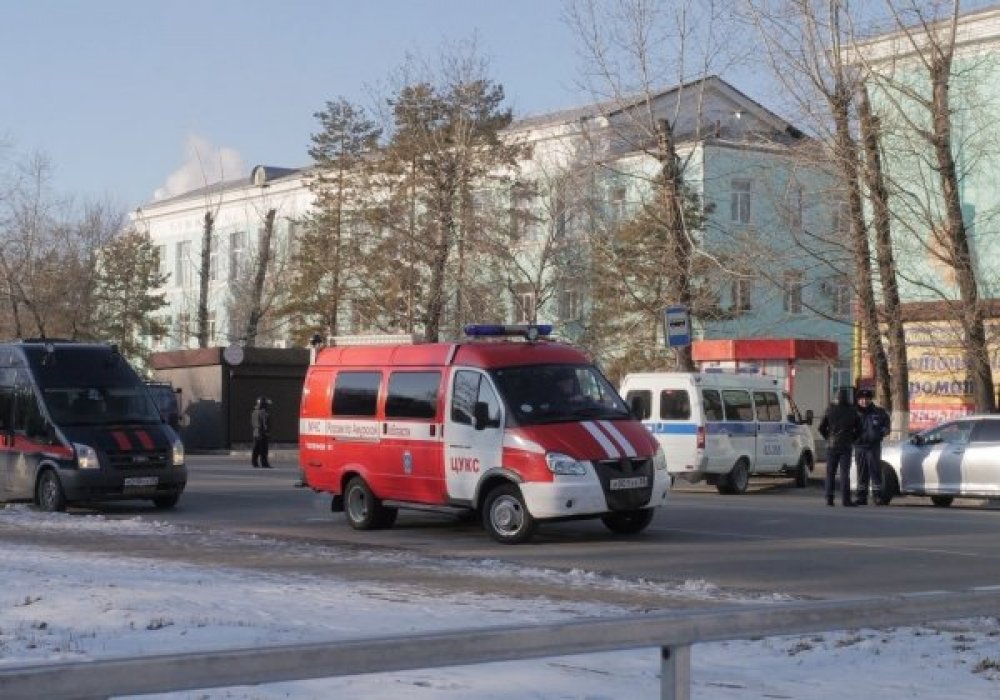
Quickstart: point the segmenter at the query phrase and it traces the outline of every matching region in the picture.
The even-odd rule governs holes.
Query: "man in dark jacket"
[[[253,468],[271,468],[268,456],[269,447],[268,442],[270,426],[270,420],[268,408],[271,402],[268,398],[262,396],[257,398],[251,417],[251,423],[253,434],[253,445],[251,459]]]
[[[828,408],[819,427],[819,432],[827,441],[827,465],[825,483],[826,502],[828,506],[834,506],[834,490],[838,469],[840,470],[842,502],[843,506],[855,506],[851,498],[850,469],[852,448],[861,430],[860,415],[851,402],[850,392],[849,388],[841,388],[838,393],[837,402]]]
[[[884,409],[874,404],[872,391],[868,389],[860,389],[857,394],[858,411],[861,419],[861,429],[855,444],[854,456],[858,469],[858,505],[867,505],[868,499],[869,483],[871,483],[873,502],[877,505],[883,505],[882,490],[882,477],[880,464],[881,446],[882,440],[890,433],[890,417]]]

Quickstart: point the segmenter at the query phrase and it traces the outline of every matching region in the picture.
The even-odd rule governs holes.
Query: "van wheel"
[[[367,530],[389,528],[396,521],[397,509],[384,507],[361,477],[353,477],[348,483],[344,491],[344,511],[349,525],[355,530]]]
[[[740,458],[729,473],[721,480],[717,486],[717,490],[722,494],[733,495],[745,494],[749,481],[749,468],[748,463],[744,458]]]
[[[813,462],[811,454],[807,452],[803,452],[800,457],[796,468],[795,477],[795,486],[798,488],[804,488],[808,486],[809,479],[809,475],[812,470]]]
[[[931,496],[930,499],[934,506],[941,507],[950,507],[955,497],[951,496],[939,496]]]
[[[880,465],[882,476],[882,488],[879,500],[882,505],[889,505],[894,497],[900,495],[900,487],[895,472],[891,466],[884,462]]]
[[[56,473],[52,469],[47,469],[40,477],[36,490],[36,503],[41,510],[48,512],[61,512],[65,510],[67,505],[65,495],[63,489]]]
[[[486,497],[483,512],[483,523],[486,530],[495,541],[505,544],[516,544],[526,542],[532,537],[537,524],[527,509],[520,491],[516,485],[508,483],[493,488]]]
[[[617,534],[635,534],[644,530],[652,521],[655,513],[653,508],[647,508],[630,511],[609,513],[601,516],[601,520],[610,531]]]
[[[181,495],[178,493],[173,495],[160,496],[153,498],[152,501],[155,507],[162,510],[170,509],[176,506]]]

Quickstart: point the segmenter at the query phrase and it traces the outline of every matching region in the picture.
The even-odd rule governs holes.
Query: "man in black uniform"
[[[881,446],[882,441],[890,432],[890,417],[886,411],[873,403],[873,392],[868,389],[860,389],[857,393],[858,411],[861,418],[861,429],[855,445],[854,455],[858,470],[858,505],[867,505],[868,499],[869,484],[871,482],[873,501],[877,505],[883,505],[882,490],[882,477],[880,464]]]
[[[860,415],[851,402],[850,390],[844,386],[838,393],[837,402],[828,408],[819,427],[819,432],[827,441],[827,465],[825,481],[825,492],[827,506],[834,506],[834,490],[838,469],[840,470],[842,504],[849,507],[856,505],[851,499],[850,470],[852,446],[860,433],[861,427]]]
[[[256,401],[251,416],[251,423],[253,434],[253,445],[251,459],[253,468],[270,468],[268,455],[269,447],[268,442],[270,426],[270,420],[268,408],[271,402],[267,397],[259,396]]]

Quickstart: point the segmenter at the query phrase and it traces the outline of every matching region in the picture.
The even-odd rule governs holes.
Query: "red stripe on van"
[[[126,434],[121,431],[113,431],[112,435],[119,449],[123,451],[128,451],[132,449],[132,446]]]
[[[147,432],[143,430],[137,430],[135,434],[144,449],[148,450],[152,450],[155,446],[154,442]]]

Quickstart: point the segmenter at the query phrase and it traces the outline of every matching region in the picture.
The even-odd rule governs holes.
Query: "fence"
[[[1000,614],[1000,585],[955,592],[935,592],[830,601],[741,606],[542,625],[463,630],[399,637],[386,637],[222,651],[199,652],[27,666],[0,670],[0,698],[10,700],[107,698],[113,696],[211,688],[504,661],[521,660],[650,647],[661,647],[661,699],[684,700],[690,698],[690,646],[700,643],[859,628],[881,628],[943,620]]]

